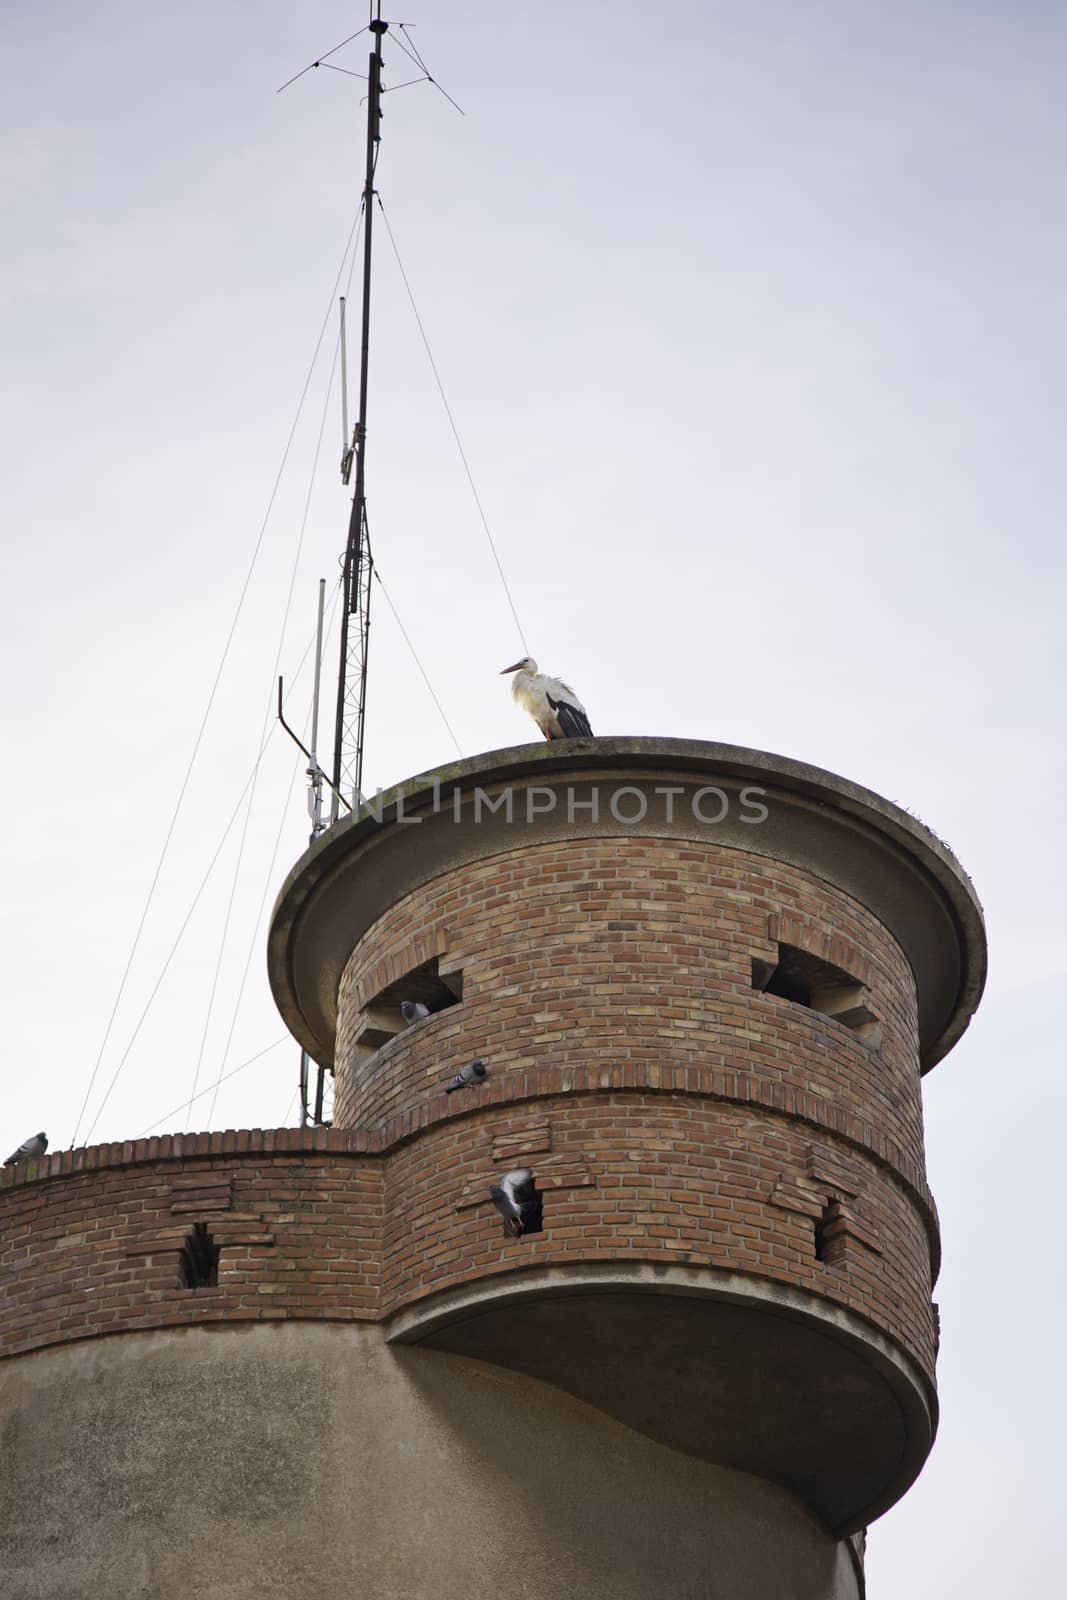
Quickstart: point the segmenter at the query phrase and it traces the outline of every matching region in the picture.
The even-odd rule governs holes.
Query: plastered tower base
[[[979,1001],[986,962],[981,910],[960,864],[914,817],[840,778],[773,755],[690,741],[596,739],[498,752],[415,779],[323,835],[289,874],[273,913],[268,964],[276,1000],[293,1035],[336,1076],[335,1127],[183,1135],[63,1152],[0,1173],[0,1412],[6,1461],[0,1496],[3,1597],[450,1600],[503,1594],[549,1600],[853,1600],[863,1592],[859,1531],[908,1491],[936,1434],[938,1220],[925,1175],[920,1077],[954,1045]],[[517,1164],[533,1166],[544,1201],[544,1232],[505,1240],[488,1186]],[[447,1096],[444,1082],[476,1054],[491,1067],[483,1087]],[[406,1030],[401,1000],[426,999],[434,1014]],[[217,1281],[193,1271],[206,1240],[217,1254]]]
[[[654,1443],[547,1385],[484,1363],[429,1351],[388,1348],[378,1328],[278,1324],[219,1334],[199,1328],[150,1332],[17,1358],[0,1369],[0,1405],[18,1462],[1,1487],[4,1600],[62,1600],[121,1597],[318,1600],[327,1595],[389,1600],[507,1595],[535,1600],[738,1600],[782,1600],[785,1573],[791,1600],[854,1600],[858,1590],[848,1548],[828,1537],[791,1496],[750,1476],[699,1463]]]

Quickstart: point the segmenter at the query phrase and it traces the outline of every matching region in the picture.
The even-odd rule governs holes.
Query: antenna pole
[[[354,454],[354,442],[350,442],[349,433],[347,359],[346,297],[340,296],[340,355],[341,377],[342,431],[341,480],[346,487],[349,483]]]
[[[310,782],[308,798],[309,810],[312,824],[311,839],[312,844],[323,829],[323,780],[325,775],[319,763],[317,753],[321,672],[322,643],[325,597],[325,579],[320,579],[319,586],[314,681],[308,774]]]
[[[375,43],[370,56],[365,178],[362,198],[364,237],[362,291],[359,402],[353,440],[355,455],[355,482],[342,577],[342,608],[339,676],[335,723],[331,824],[338,819],[338,792],[351,793],[354,807],[362,796],[362,767],[367,665],[367,596],[369,592],[371,561],[366,512],[365,473],[374,184],[375,169],[380,138],[382,39],[389,26],[380,18],[380,0],[376,0],[377,15],[369,24]]]
[[[346,309],[346,297],[341,295],[339,304],[340,310],[340,344],[342,423],[342,450],[347,451],[349,443],[348,434],[348,399],[347,366]]]
[[[323,783],[325,776],[317,758],[322,652],[326,580],[320,579],[319,584],[314,678],[308,772],[309,781],[308,807],[312,823],[310,839],[312,845],[323,830]],[[306,1126],[308,1121],[309,1063],[308,1051],[302,1048],[300,1054],[299,1083],[300,1127]]]
[[[318,601],[312,715],[311,734],[311,753],[314,759],[317,755],[317,748],[319,713],[321,675],[322,641],[324,616],[326,579],[320,579]]]
[[[309,1055],[305,1049],[301,1049],[300,1058],[299,1081],[300,1127],[306,1127],[308,1120]]]

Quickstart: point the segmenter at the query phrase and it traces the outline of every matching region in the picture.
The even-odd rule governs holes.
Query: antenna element
[[[354,808],[361,801],[372,558],[366,508],[365,476],[374,178],[380,137],[382,40],[389,26],[379,16],[368,24],[374,40],[369,67],[365,178],[362,198],[364,233],[361,323],[359,406],[350,449],[354,453],[355,481],[347,541],[342,568],[342,609],[338,691],[336,704],[331,825],[338,818],[339,795],[350,796]]]
[[[349,483],[355,448],[355,439],[349,440],[346,317],[346,297],[340,296],[340,354],[341,376],[342,432],[341,480],[346,487]]]

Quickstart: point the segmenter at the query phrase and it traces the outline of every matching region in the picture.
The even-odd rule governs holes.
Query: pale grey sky
[[[1060,4],[828,3],[457,3],[404,13],[433,72],[467,116],[425,84],[388,96],[378,181],[534,655],[578,686],[598,733],[679,734],[772,749],[841,772],[915,811],[955,848],[988,908],[992,978],[978,1021],[927,1082],[928,1168],[943,1220],[941,1437],[922,1479],[870,1535],[870,1600],[1044,1597],[1063,1566],[1060,1254],[1050,1233],[1065,1095],[1055,1008],[1064,991],[1062,747],[1067,228],[1063,199],[1067,18]],[[259,529],[357,202],[363,133],[358,80],[320,69],[277,96],[276,86],[365,20],[362,3],[39,3],[6,10],[2,175],[3,462],[7,1047],[4,1123],[10,1145],[44,1124],[58,1146],[70,1140]],[[172,846],[89,1105],[94,1140],[208,1124],[210,1097],[184,1113],[202,1043],[201,1086],[279,1038],[256,919],[307,837],[302,781],[279,735],[261,764],[213,1012],[206,1013],[243,812],[102,1113],[98,1110],[259,749],[332,350],[315,374]],[[378,238],[368,491],[381,572],[466,754],[523,741],[530,733],[496,672],[521,652],[384,233]],[[383,786],[455,752],[380,595],[376,595],[366,778]],[[335,576],[348,513],[336,469],[341,421],[332,401],[280,659],[289,679],[312,632],[316,579]],[[297,1052],[286,1044],[222,1085],[211,1126],[272,1125],[291,1115]],[[335,61],[365,70],[364,39]],[[386,82],[410,76],[391,46]]]

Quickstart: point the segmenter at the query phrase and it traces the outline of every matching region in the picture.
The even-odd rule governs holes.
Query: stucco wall
[[[847,1547],[823,1534],[790,1496],[746,1475],[717,1469],[656,1445],[547,1385],[464,1357],[386,1347],[377,1328],[280,1324],[224,1330],[176,1329],[97,1341],[15,1358],[0,1366],[5,1468],[0,1483],[0,1567],[4,1600],[282,1600],[465,1600],[494,1595],[531,1600],[856,1600],[858,1589]]]

